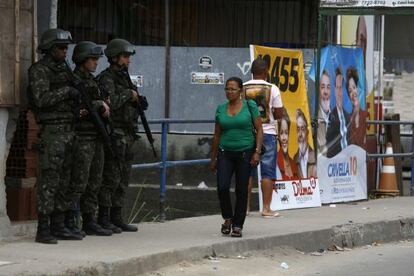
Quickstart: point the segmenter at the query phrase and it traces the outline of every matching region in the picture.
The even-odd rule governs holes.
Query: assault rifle
[[[155,158],[157,156],[154,145],[154,139],[151,132],[150,128],[145,115],[144,110],[146,110],[148,106],[148,103],[145,97],[144,97],[140,95],[138,97],[137,112],[140,118],[146,134],[148,140],[152,148],[153,153]],[[126,70],[121,71],[126,75],[128,82],[129,88],[137,92],[138,94],[138,91],[137,86],[134,85],[132,81],[128,71]]]
[[[117,152],[113,150],[112,146],[112,142],[111,135],[112,131],[108,128],[108,124],[104,122],[104,121],[92,103],[92,99],[89,94],[88,91],[89,88],[86,87],[84,81],[73,73],[68,63],[66,61],[67,70],[69,74],[70,78],[71,86],[77,89],[80,93],[80,100],[89,114],[88,115],[98,132],[98,133],[102,139],[104,145],[107,149],[113,159],[117,162],[119,169],[122,175],[123,172]]]

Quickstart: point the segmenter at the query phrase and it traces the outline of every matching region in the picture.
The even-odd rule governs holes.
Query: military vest
[[[36,76],[36,71],[40,72],[44,72],[47,74],[38,74],[43,77],[36,79],[30,79],[30,85],[28,89],[28,99],[30,107],[34,112],[38,123],[72,123],[74,118],[73,111],[73,101],[68,96],[70,83],[70,79],[67,67],[64,62],[58,64],[53,62],[51,58],[43,58],[29,68],[29,76]],[[55,92],[65,96],[60,96],[62,100],[54,100]],[[47,79],[41,79],[45,77]]]
[[[130,90],[132,89],[129,85],[127,78],[122,72],[109,68],[107,68],[97,77],[100,88],[105,97],[109,96],[110,102],[114,101],[110,98],[114,98],[119,97],[121,93],[125,93],[125,90]],[[117,128],[127,128],[131,130],[137,128],[138,113],[136,109],[130,101],[124,103],[122,107],[115,109],[112,107],[112,103],[110,103],[111,113],[111,121],[113,122],[113,126]],[[108,89],[102,85],[103,81],[107,78],[112,80],[115,86],[114,91],[107,91]]]
[[[94,78],[92,74],[83,72],[76,68],[73,73],[83,80],[85,86],[87,90],[86,93],[88,93],[92,101],[92,106],[97,109],[98,114],[101,114],[101,110],[103,99],[102,93],[99,89],[98,85]],[[93,123],[89,116],[85,117],[86,118],[81,118],[76,122],[75,126],[75,130],[77,134],[84,135],[97,135],[97,131],[96,127]]]

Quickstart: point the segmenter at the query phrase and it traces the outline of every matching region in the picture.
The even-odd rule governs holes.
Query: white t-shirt
[[[275,85],[260,79],[253,79],[244,83],[243,85],[259,84],[270,85],[271,87],[270,99],[269,104],[269,109],[270,111],[274,108],[282,108],[283,106],[282,100],[279,88]],[[276,129],[275,122],[273,114],[273,112],[270,112],[269,117],[270,121],[269,123],[264,123],[263,126],[263,132],[266,134],[271,134],[276,135]]]

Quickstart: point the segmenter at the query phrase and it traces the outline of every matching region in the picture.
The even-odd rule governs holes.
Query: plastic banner
[[[340,202],[366,199],[367,195],[366,170],[366,122],[367,114],[366,107],[365,76],[363,52],[361,48],[352,49],[335,46],[329,46],[322,49],[321,54],[319,86],[319,104],[317,108],[318,126],[317,134],[318,150],[318,177],[320,182],[321,196],[322,203]],[[315,62],[309,76],[315,80]]]

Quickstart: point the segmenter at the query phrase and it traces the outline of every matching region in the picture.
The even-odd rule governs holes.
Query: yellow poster
[[[269,69],[268,82],[275,84],[279,89],[281,93],[283,104],[287,112],[289,121],[287,134],[288,148],[288,156],[294,161],[295,156],[298,156],[299,152],[298,134],[304,126],[297,127],[297,118],[304,115],[306,128],[305,134],[307,137],[309,151],[314,153],[313,149],[314,147],[311,126],[311,120],[309,111],[306,87],[302,51],[260,46],[254,45],[250,45],[250,55],[252,61],[259,56],[268,61]],[[281,144],[279,140],[279,148]]]

